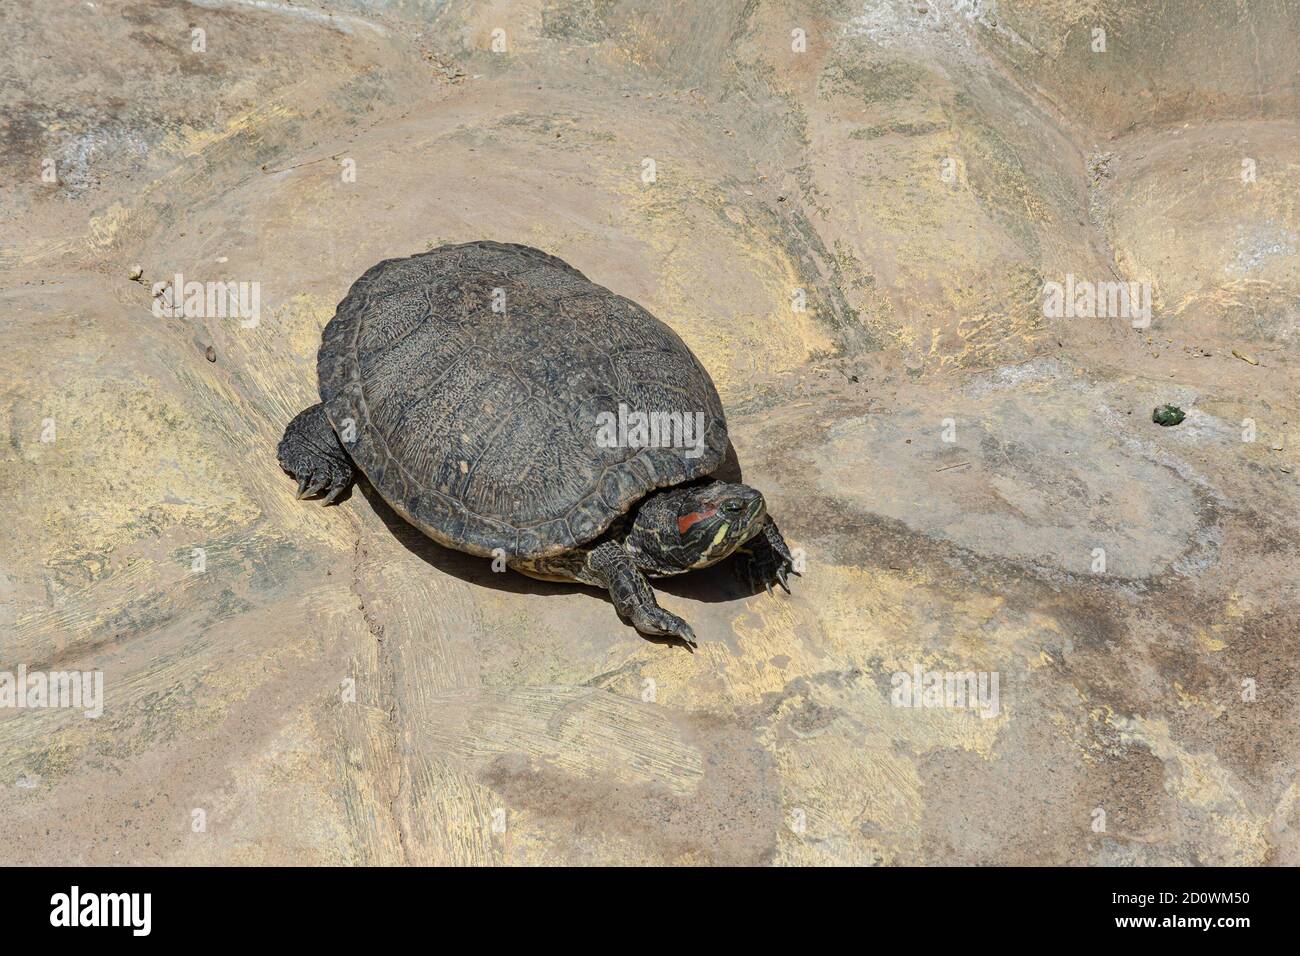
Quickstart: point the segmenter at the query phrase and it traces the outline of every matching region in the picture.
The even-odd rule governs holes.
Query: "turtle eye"
[[[727,501],[721,506],[721,510],[726,514],[732,516],[740,514],[744,509],[744,503],[737,499],[732,499]]]

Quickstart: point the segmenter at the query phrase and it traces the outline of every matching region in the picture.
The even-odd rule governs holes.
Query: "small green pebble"
[[[1168,427],[1177,425],[1185,419],[1185,412],[1179,407],[1170,404],[1166,404],[1156,408],[1153,412],[1152,421],[1159,425]]]

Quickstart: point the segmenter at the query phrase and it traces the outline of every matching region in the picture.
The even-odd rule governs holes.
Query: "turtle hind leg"
[[[591,578],[607,588],[619,613],[631,621],[638,631],[646,634],[676,637],[692,650],[696,645],[694,631],[684,620],[659,606],[649,582],[622,545],[613,541],[607,541],[593,549],[586,555],[586,571]]]
[[[351,483],[355,474],[353,464],[340,442],[324,411],[323,405],[316,404],[299,413],[288,425],[277,449],[278,460],[283,470],[298,481],[297,498],[302,499],[326,491],[325,504],[332,503]]]

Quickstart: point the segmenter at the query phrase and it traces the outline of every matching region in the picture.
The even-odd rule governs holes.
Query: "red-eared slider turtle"
[[[480,556],[503,558],[512,569],[540,579],[575,581],[608,589],[618,610],[642,632],[694,641],[691,626],[659,606],[647,579],[709,566],[740,550],[741,569],[752,581],[785,586],[794,562],[757,489],[710,479],[729,449],[723,408],[709,375],[677,334],[637,304],[596,284],[558,258],[525,246],[484,241],[444,246],[419,255],[378,263],[353,285],[325,329],[317,364],[321,401],[292,419],[278,447],[279,463],[298,483],[299,498],[324,493],[328,505],[349,485],[358,467],[395,511],[442,545]]]

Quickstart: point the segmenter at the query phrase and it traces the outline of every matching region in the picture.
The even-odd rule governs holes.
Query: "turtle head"
[[[650,569],[668,573],[709,566],[723,560],[762,529],[767,517],[765,502],[761,492],[744,484],[717,481],[706,485],[670,489],[651,496],[640,509],[626,543],[631,553],[643,558]]]

